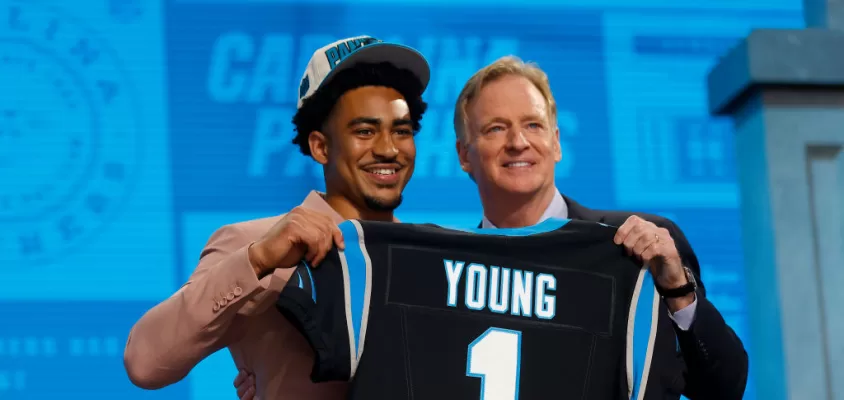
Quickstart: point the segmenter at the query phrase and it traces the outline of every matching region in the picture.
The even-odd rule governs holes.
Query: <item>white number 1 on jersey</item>
[[[518,331],[492,327],[475,339],[468,347],[466,376],[481,378],[481,400],[517,400],[520,375],[520,358],[521,332]]]

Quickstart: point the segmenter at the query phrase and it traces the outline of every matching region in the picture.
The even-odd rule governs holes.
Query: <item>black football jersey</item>
[[[276,308],[303,333],[316,354],[311,377],[314,382],[351,381],[349,399],[429,400],[466,399],[499,400],[594,399],[643,399],[656,330],[659,303],[650,273],[612,242],[616,228],[592,222],[550,219],[534,226],[516,229],[451,229],[430,225],[349,220],[339,225],[344,237],[345,251],[332,250],[320,267],[299,266],[278,299]]]

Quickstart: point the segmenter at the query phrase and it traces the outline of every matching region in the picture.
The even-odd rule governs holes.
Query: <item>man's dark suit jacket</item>
[[[594,210],[583,206],[563,195],[568,208],[568,218],[573,219],[599,222],[616,227],[620,226],[632,215],[636,215],[669,231],[683,260],[684,265],[694,272],[698,284],[695,320],[687,331],[680,330],[669,317],[667,306],[662,305],[663,312],[660,318],[645,400],[679,399],[681,393],[692,400],[726,400],[741,399],[745,390],[748,373],[748,357],[741,341],[714,306],[706,298],[698,260],[687,239],[679,227],[669,219],[646,213]]]

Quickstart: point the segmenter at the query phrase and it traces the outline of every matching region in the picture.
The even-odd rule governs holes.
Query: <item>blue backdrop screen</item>
[[[460,169],[455,155],[452,116],[455,98],[470,74],[498,57],[513,54],[537,63],[549,74],[558,106],[563,158],[557,168],[557,187],[587,207],[651,211],[674,219],[684,230],[699,256],[709,296],[752,351],[747,328],[732,132],[729,122],[707,117],[704,75],[716,59],[754,27],[795,27],[801,24],[799,4],[749,1],[715,2],[701,9],[681,9],[673,2],[650,1],[631,8],[627,2],[513,2],[493,7],[474,1],[416,1],[405,4],[379,2],[85,0],[76,2],[0,0],[0,191],[0,399],[88,398],[236,399],[231,383],[237,372],[226,349],[200,363],[184,381],[157,392],[132,387],[123,369],[122,353],[130,327],[145,311],[177,290],[189,276],[209,235],[223,224],[281,213],[298,204],[311,189],[322,189],[321,169],[290,144],[298,83],[312,51],[342,37],[368,34],[418,48],[432,64],[432,78],[425,98],[430,105],[417,140],[417,168],[398,215],[403,221],[475,226],[482,215],[475,186]],[[747,398],[755,398],[751,380]]]

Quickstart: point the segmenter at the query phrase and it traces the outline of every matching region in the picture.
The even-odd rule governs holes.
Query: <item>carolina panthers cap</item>
[[[388,62],[399,68],[408,70],[418,78],[422,85],[422,91],[426,88],[430,78],[430,67],[423,55],[413,48],[398,44],[385,42],[370,36],[359,36],[351,38],[343,39],[327,45],[315,51],[306,68],[300,84],[297,108],[301,108],[303,100],[311,96],[320,87],[328,82],[338,72],[348,68],[358,63],[369,63]]]

